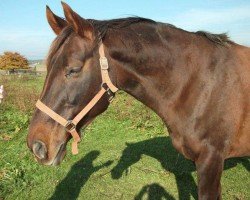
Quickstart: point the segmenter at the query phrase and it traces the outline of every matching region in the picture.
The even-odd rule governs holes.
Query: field
[[[107,111],[96,119],[85,131],[85,136],[78,148],[80,152],[77,156],[70,155],[70,147],[66,157],[60,166],[56,167],[41,166],[35,162],[33,157],[26,145],[26,138],[29,121],[34,109],[34,105],[42,88],[44,77],[25,76],[21,77],[13,76],[1,76],[0,83],[5,85],[7,96],[3,104],[0,104],[0,199],[80,199],[89,200],[94,199],[98,200],[103,199],[147,199],[151,200],[168,199],[179,199],[184,200],[197,199],[197,176],[194,164],[176,152],[172,145],[166,129],[158,116],[141,104],[120,91],[114,101]],[[245,200],[250,199],[250,162],[249,158],[227,159],[222,179],[223,199],[230,200]]]

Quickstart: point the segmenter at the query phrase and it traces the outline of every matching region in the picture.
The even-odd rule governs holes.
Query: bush
[[[23,56],[16,52],[4,52],[4,55],[0,56],[0,69],[6,70],[23,69],[27,69],[28,67],[28,60]]]

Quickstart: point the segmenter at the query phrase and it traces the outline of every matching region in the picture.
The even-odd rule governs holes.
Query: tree
[[[16,52],[3,52],[5,53],[1,56],[0,57],[0,69],[8,70],[21,69],[27,69],[28,67],[28,60],[23,56]]]

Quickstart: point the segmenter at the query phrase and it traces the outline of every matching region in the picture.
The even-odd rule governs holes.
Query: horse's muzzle
[[[38,140],[39,141],[35,141],[32,146],[32,150],[35,155],[38,159],[42,160],[47,158],[47,150],[46,145],[42,142]]]
[[[54,153],[53,153],[49,155],[48,149],[47,148],[44,142],[40,141],[41,140],[38,140],[34,141],[31,147],[32,151],[35,156],[36,160],[40,163],[44,165],[59,165],[65,156],[66,152],[66,143],[63,143],[57,146]]]

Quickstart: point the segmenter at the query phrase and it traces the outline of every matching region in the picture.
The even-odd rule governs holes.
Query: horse
[[[195,32],[188,32],[172,25],[138,17],[131,17],[119,19],[105,20],[84,19],[70,8],[66,3],[62,3],[65,19],[55,15],[47,6],[46,11],[48,23],[57,36],[51,46],[47,59],[47,74],[41,95],[29,127],[29,132],[27,138],[27,144],[38,162],[45,165],[59,165],[66,153],[66,144],[72,137],[74,141],[73,152],[77,154],[77,144],[80,140],[79,131],[107,109],[117,89],[124,91],[157,113],[169,129],[171,139],[174,147],[187,158],[194,162],[197,170],[198,180],[198,196],[200,200],[221,199],[221,186],[220,181],[225,159],[235,157],[250,156],[250,48],[238,44],[230,40],[226,34],[213,34],[201,31]]]

